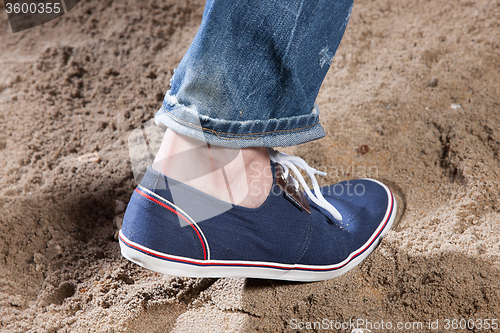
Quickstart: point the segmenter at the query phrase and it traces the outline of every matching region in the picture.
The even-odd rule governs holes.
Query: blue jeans
[[[157,123],[163,123],[175,132],[219,146],[231,148],[290,146],[321,138],[326,135],[319,122],[319,111],[315,101],[320,87],[343,35],[352,9],[352,0],[207,0],[200,29],[171,80],[171,89],[167,92],[162,105],[155,118]]]

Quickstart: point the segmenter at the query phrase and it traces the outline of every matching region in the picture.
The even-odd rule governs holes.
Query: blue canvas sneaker
[[[124,257],[146,268],[171,275],[191,277],[244,277],[302,281],[316,281],[330,279],[344,274],[365,259],[375,248],[393,224],[397,209],[395,198],[387,186],[376,180],[370,179],[351,180],[320,188],[313,175],[322,173],[310,167],[300,158],[270,150],[271,164],[273,175],[273,186],[265,202],[259,208],[248,208],[235,205],[216,199],[189,186],[164,176],[149,167],[142,180],[130,199],[119,236],[121,251]],[[313,183],[313,192],[309,189],[298,169],[304,169]],[[300,182],[306,193],[298,190]],[[292,170],[295,178],[290,175]]]

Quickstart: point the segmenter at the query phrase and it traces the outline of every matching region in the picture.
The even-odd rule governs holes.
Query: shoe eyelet
[[[288,183],[287,179],[284,177],[284,174],[281,174],[281,179],[286,183]]]

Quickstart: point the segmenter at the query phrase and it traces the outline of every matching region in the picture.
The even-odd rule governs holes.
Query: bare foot
[[[273,180],[271,172],[269,155],[267,149],[262,147],[238,149],[232,149],[214,146],[204,142],[181,135],[167,129],[161,146],[153,164],[153,169],[171,178],[184,183],[218,199],[248,208],[255,208],[260,206],[267,198],[272,186]]]

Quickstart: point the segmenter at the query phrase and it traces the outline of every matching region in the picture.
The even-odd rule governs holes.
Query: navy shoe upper
[[[342,262],[351,254],[365,245],[386,217],[391,198],[384,187],[372,180],[358,180],[340,183],[322,189],[323,196],[339,210],[343,217],[341,222],[335,220],[325,210],[310,202],[311,213],[306,212],[288,199],[280,188],[274,184],[268,198],[260,207],[253,209],[234,205],[221,201],[193,188],[164,176],[149,167],[139,186],[133,194],[126,211],[122,228],[123,235],[133,242],[158,252],[170,255],[201,260],[220,260],[253,261],[288,264],[319,265],[330,265]],[[273,162],[273,175],[276,167]]]

